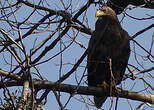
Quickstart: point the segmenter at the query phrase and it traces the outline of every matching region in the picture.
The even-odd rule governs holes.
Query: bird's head
[[[107,6],[104,6],[102,7],[97,10],[95,15],[97,16],[95,17],[101,18],[105,16],[108,16],[112,18],[117,20],[117,16],[114,10]]]

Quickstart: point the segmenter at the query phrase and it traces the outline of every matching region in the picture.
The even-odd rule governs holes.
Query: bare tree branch
[[[9,78],[17,80],[21,80],[21,77],[13,73],[8,72],[4,70],[0,69],[0,75],[5,76]]]
[[[154,26],[154,24],[151,25],[141,30],[133,35],[130,39],[134,39],[134,38],[148,30],[153,28]]]
[[[34,80],[34,85],[35,89],[39,90],[44,89],[54,90],[57,91],[64,92],[72,94],[76,94],[89,95],[93,95],[102,96],[104,93],[104,89],[102,88],[97,87],[96,89],[96,87],[92,87],[78,86],[66,84],[57,84],[53,82],[50,81]],[[109,96],[124,98],[125,98],[133,100],[145,102],[149,103],[154,104],[154,95],[146,93],[136,92],[127,90],[123,90],[120,88],[115,88],[117,89],[112,89],[112,93],[111,95],[108,89],[107,94]],[[8,87],[16,86],[20,86],[23,84],[17,81],[12,81],[14,80],[6,82],[3,85],[0,81],[0,88],[4,87],[4,85]]]
[[[143,7],[147,8],[154,9],[154,1],[152,0],[108,0],[107,3],[107,5],[111,7],[117,14],[119,14],[129,5],[131,5]]]

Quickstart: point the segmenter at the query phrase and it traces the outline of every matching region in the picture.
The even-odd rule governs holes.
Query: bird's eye
[[[104,9],[101,10],[104,12],[106,12],[106,10]]]
[[[107,10],[103,8],[102,8],[97,9],[103,12],[106,13]]]

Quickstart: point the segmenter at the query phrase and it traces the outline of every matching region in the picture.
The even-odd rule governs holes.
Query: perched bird
[[[122,28],[118,20],[116,13],[111,8],[107,6],[103,6],[98,10],[96,12],[96,17],[98,17],[98,19],[96,22],[95,26],[95,30],[93,33],[89,42],[88,49],[87,64],[88,78],[88,86],[100,87],[104,87],[105,90],[107,88],[105,87],[115,86],[121,83],[128,61],[130,54],[130,50],[129,37],[128,33],[124,30]],[[107,94],[106,96],[105,93],[103,97],[95,96],[94,97],[95,107],[100,108],[107,98]]]

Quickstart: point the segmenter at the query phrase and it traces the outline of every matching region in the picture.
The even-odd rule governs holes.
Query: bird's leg
[[[106,81],[103,81],[101,85],[97,85],[102,88],[103,88],[105,94],[106,93],[107,93],[109,88],[109,84],[106,83]]]

